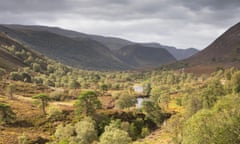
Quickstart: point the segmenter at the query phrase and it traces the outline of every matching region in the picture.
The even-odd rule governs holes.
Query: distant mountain
[[[34,62],[39,61],[43,61],[42,66],[46,68],[46,63],[43,62],[46,61],[45,57],[40,54],[29,49],[20,43],[16,41],[10,37],[5,33],[0,32],[0,68],[2,68],[9,72],[9,71],[13,71],[23,67],[31,67]],[[28,62],[32,61],[31,62],[31,63]]]
[[[150,44],[140,44],[126,40],[118,38],[86,34],[69,30],[62,29],[57,27],[37,26],[9,25],[0,25],[0,32],[5,32],[8,36],[21,43],[49,57],[50,58],[71,66],[85,69],[100,70],[123,70],[135,68],[150,67],[148,66],[154,67],[171,62],[176,60],[183,59],[192,55],[197,51],[194,49],[182,50],[172,47],[149,43]]]
[[[162,45],[158,43],[143,43],[141,44],[148,47],[161,48],[165,49],[169,52],[178,60],[182,60],[192,56],[193,55],[199,52],[200,51],[194,48],[182,49],[178,49],[175,47],[168,46]]]
[[[6,50],[4,47],[9,47],[13,45],[17,45],[15,46],[19,47],[21,46],[14,41],[10,39],[3,34],[1,32],[0,37],[0,68],[2,68],[8,71],[17,70],[17,68],[21,67],[26,66],[23,62],[23,61]]]
[[[124,62],[136,67],[150,67],[157,66],[168,63],[176,61],[176,60],[167,50],[159,48],[147,47],[142,45],[136,44],[131,44],[133,45],[129,45],[122,48],[117,52],[118,57]]]
[[[6,32],[10,36],[33,48],[34,49],[51,58],[61,62],[65,64],[81,68],[88,69],[109,70],[113,69],[120,70],[130,68],[130,67],[123,63],[116,57],[112,54],[110,50],[99,42],[86,38],[82,38],[77,40],[46,31],[33,30],[29,29],[17,29],[7,28],[3,26],[0,26],[0,31]]]
[[[10,28],[23,30],[22,29],[38,31],[46,31],[60,35],[72,38],[82,39],[80,38],[88,38],[99,42],[100,43],[101,43],[110,49],[114,53],[123,47],[133,44],[140,44],[148,47],[163,48],[169,51],[177,60],[181,60],[189,57],[197,53],[199,51],[198,50],[193,48],[185,49],[180,49],[173,47],[169,46],[161,45],[158,43],[138,43],[134,42],[119,38],[112,37],[108,37],[96,35],[87,34],[69,30],[67,30],[55,27],[39,26],[32,26],[14,25],[4,25]]]
[[[185,60],[179,62],[176,64],[179,64],[187,66],[187,70],[200,73],[203,72],[210,72],[214,71],[219,68],[225,68],[232,67],[232,66],[240,68],[240,23],[234,25],[219,37],[212,43],[206,48],[195,55]]]
[[[83,33],[70,30],[68,30],[56,27],[38,26],[33,26],[15,25],[3,25],[9,28],[20,30],[24,30],[23,29],[27,30],[42,31],[46,31],[60,35],[72,38],[80,39],[85,38],[91,39],[99,42],[103,44],[111,50],[115,51],[118,50],[123,47],[135,43],[133,42],[119,38],[112,37],[108,37],[96,35],[88,34]]]

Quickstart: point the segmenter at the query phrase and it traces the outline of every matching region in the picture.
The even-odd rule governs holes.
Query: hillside
[[[79,39],[86,38],[94,40],[104,45],[110,49],[114,53],[123,47],[133,44],[138,44],[149,47],[162,48],[163,48],[169,51],[177,60],[181,60],[189,57],[197,53],[199,51],[198,50],[193,48],[185,49],[180,49],[170,46],[161,45],[157,43],[138,43],[123,39],[114,37],[108,37],[97,35],[87,34],[70,30],[68,30],[56,27],[38,26],[34,26],[14,25],[3,25],[5,26],[12,29],[21,30],[26,30],[43,31],[47,31],[59,35],[71,38]]]
[[[239,23],[233,26],[225,32],[206,48],[197,54],[185,60],[181,61],[181,63],[183,63],[189,67],[188,70],[192,71],[196,71],[194,69],[202,71],[211,72],[216,70],[217,68],[221,68],[221,67],[225,68],[232,67],[232,66],[239,67],[240,57],[240,23]]]
[[[170,53],[178,60],[182,60],[190,57],[195,54],[199,52],[200,51],[194,48],[180,49],[178,49],[175,47],[168,46],[162,45],[158,43],[143,43],[142,45],[149,47],[160,48],[166,49],[166,50]]]
[[[37,31],[25,29],[21,30],[16,30],[8,28],[1,26],[0,30],[6,32],[10,36],[18,40],[36,50],[44,55],[48,56],[48,57],[63,63],[69,65],[76,67],[87,69],[109,69],[107,70],[115,69],[119,69],[117,70],[129,68],[126,64],[124,64],[114,56],[108,48],[96,41],[86,38],[82,38],[77,40],[67,37],[48,32],[49,31]]]
[[[108,38],[100,36],[87,35],[80,33],[72,31],[62,30],[58,28],[51,28],[39,26],[29,26],[9,25],[5,25],[0,27],[1,31],[6,33],[10,36],[19,41],[27,45],[37,51],[50,58],[63,63],[71,66],[85,69],[106,70],[122,70],[136,68],[154,67],[174,61],[176,60],[171,54],[164,50],[147,47],[135,44],[121,48],[119,48],[123,46],[132,43],[128,41],[116,38]],[[112,48],[111,49],[104,45],[105,43]],[[128,53],[127,57],[122,55],[124,53]],[[90,38],[92,38],[99,40],[97,41]],[[104,44],[100,43],[99,41],[103,42]]]
[[[20,49],[24,49],[23,47],[13,40],[7,37],[5,34],[1,33],[0,34],[0,68],[2,68],[8,71],[16,70],[17,68],[22,67],[27,65],[23,63],[23,60],[15,56],[6,50],[6,47],[10,47],[14,45],[16,48]]]
[[[9,28],[20,30],[24,30],[23,29],[27,30],[42,31],[46,31],[57,34],[63,36],[67,37],[72,38],[80,39],[85,38],[91,39],[103,44],[109,48],[109,49],[113,51],[118,50],[123,47],[127,45],[129,45],[133,43],[133,42],[119,38],[112,37],[108,37],[97,35],[87,34],[70,30],[68,30],[56,27],[38,26],[33,26],[15,25],[3,25]]]
[[[240,22],[232,27],[224,33],[211,44],[206,48],[200,52],[196,55],[188,59],[187,61],[189,61],[191,60],[193,64],[203,63],[207,62],[210,63],[233,62],[238,61],[240,54]]]
[[[133,44],[122,48],[117,52],[118,57],[123,61],[126,63],[130,64],[137,67],[150,67],[157,66],[171,62],[172,62],[176,60],[167,50],[158,48],[146,47],[137,44]]]

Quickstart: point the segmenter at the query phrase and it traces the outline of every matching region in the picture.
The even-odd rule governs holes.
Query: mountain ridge
[[[139,68],[150,65],[154,67],[159,66],[159,64],[163,64],[168,63],[175,60],[170,53],[160,49],[159,47],[158,53],[162,58],[161,59],[156,56],[152,57],[150,62],[148,56],[148,51],[152,51],[154,47],[146,47],[140,46],[140,50],[133,50],[137,53],[143,51],[145,52],[139,55],[143,56],[136,59],[129,59],[129,61],[124,60],[119,57],[119,51],[123,48],[135,43],[122,39],[108,37],[88,35],[81,33],[73,31],[68,30],[64,30],[56,27],[34,26],[10,25],[0,25],[0,31],[5,32],[9,36],[43,54],[50,58],[71,66],[85,69],[98,70],[125,70]],[[104,45],[109,41],[113,43],[119,47],[110,48]],[[106,40],[104,43],[98,42]],[[134,55],[134,52],[128,55]],[[92,39],[93,36],[96,39]],[[165,57],[162,55],[166,55]],[[164,54],[159,53],[160,52]]]
[[[133,45],[129,45],[122,48],[117,52],[118,57],[123,61],[132,65],[134,65],[138,67],[150,67],[157,66],[168,63],[176,61],[175,57],[170,54],[167,50],[158,48],[147,47],[142,45],[136,44],[131,44]],[[145,54],[148,53],[147,55]]]
[[[103,44],[109,48],[109,49],[115,53],[115,52],[128,45],[137,44],[139,44],[150,47],[161,48],[167,49],[177,60],[181,60],[191,56],[197,53],[198,51],[197,49],[193,48],[195,50],[189,49],[179,49],[175,47],[171,46],[162,45],[158,43],[142,43],[130,41],[122,38],[113,37],[97,35],[93,34],[88,34],[71,30],[63,29],[59,27],[39,26],[38,24],[37,26],[31,25],[30,26],[18,25],[13,24],[11,25],[3,25],[10,28],[19,29],[37,30],[42,31],[47,31],[72,38],[88,38],[99,42]]]
[[[186,68],[184,69],[189,72],[200,73],[210,73],[215,71],[219,69],[221,69],[233,67],[240,68],[240,22],[239,22],[228,29],[208,46],[204,49],[195,55],[171,65],[171,66],[169,64],[169,67],[174,67],[181,65]]]

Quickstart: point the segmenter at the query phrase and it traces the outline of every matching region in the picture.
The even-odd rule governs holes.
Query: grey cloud
[[[81,31],[99,34],[116,35],[134,40],[143,41],[152,39],[164,43],[168,44],[168,43],[183,47],[188,47],[195,46],[203,48],[212,39],[232,25],[240,20],[240,0],[140,0],[60,0],[0,0],[0,23],[36,24],[52,25],[61,27],[70,28]],[[209,32],[203,30],[210,28]],[[194,42],[194,44],[190,44],[190,42]]]

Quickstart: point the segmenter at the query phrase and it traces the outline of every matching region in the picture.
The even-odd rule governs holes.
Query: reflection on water
[[[134,85],[133,88],[136,93],[143,93],[143,86],[138,85]]]
[[[136,108],[142,108],[142,105],[143,101],[147,101],[151,99],[146,97],[144,98],[140,97],[138,98],[137,99]]]

